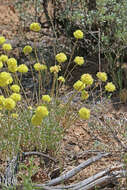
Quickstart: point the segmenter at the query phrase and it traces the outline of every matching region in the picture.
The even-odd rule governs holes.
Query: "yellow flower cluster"
[[[105,90],[109,92],[112,92],[116,90],[116,89],[115,85],[111,82],[108,82],[105,87]]]
[[[15,101],[11,98],[6,98],[4,102],[4,108],[8,110],[13,110],[14,109],[16,105]]]
[[[3,64],[1,60],[0,63],[0,69],[3,68]]]
[[[16,85],[12,85],[10,88],[13,92],[18,93],[20,90],[20,86],[15,84]]]
[[[19,101],[21,101],[21,95],[17,93],[13,93],[10,97],[12,99],[17,103]]]
[[[84,107],[80,109],[79,112],[79,117],[82,119],[88,120],[90,117],[90,110]]]
[[[5,37],[1,36],[0,37],[0,45],[4,43],[6,41]]]
[[[4,51],[8,51],[12,50],[12,48],[11,44],[3,44],[2,48]]]
[[[76,30],[73,34],[76,39],[82,39],[83,37],[83,32],[80,30]]]
[[[19,115],[16,113],[12,113],[11,116],[12,118],[17,119]]]
[[[84,89],[81,93],[81,100],[87,100],[89,97],[89,95],[87,91],[85,90]]]
[[[47,66],[43,64],[37,63],[35,65],[34,63],[34,68],[36,71],[40,71],[48,69],[47,68]]]
[[[42,98],[42,100],[49,103],[51,101],[51,97],[48,95],[43,95]]]
[[[4,106],[5,99],[3,95],[0,95],[0,110],[2,110]]]
[[[59,76],[57,80],[63,82],[64,83],[65,82],[65,78],[63,76]]]
[[[75,82],[73,86],[74,89],[78,91],[80,91],[84,89],[85,88],[85,84],[81,81],[79,80]]]
[[[81,76],[81,80],[84,84],[88,85],[92,85],[93,83],[93,79],[91,75],[89,74],[84,74]]]
[[[23,53],[26,55],[30,54],[32,51],[32,47],[28,45],[23,48]]]
[[[35,32],[39,32],[41,28],[39,23],[33,22],[30,26],[30,30]]]
[[[104,72],[98,72],[96,75],[98,78],[99,79],[104,82],[107,80],[107,74]]]
[[[17,60],[14,58],[10,58],[7,60],[8,70],[13,73],[17,71],[18,67],[17,66]]]
[[[62,63],[66,61],[67,59],[67,57],[64,53],[60,53],[55,56],[57,57],[55,57],[58,63]]]
[[[22,65],[19,65],[17,70],[19,71],[17,72],[23,73],[27,73],[28,72],[28,68],[25,64],[20,64]]]
[[[7,62],[8,58],[9,57],[3,54],[0,56],[0,61],[5,62]]]
[[[76,56],[74,60],[75,63],[79,65],[83,65],[84,63],[84,58],[79,56]]]
[[[56,66],[51,66],[50,68],[50,72],[53,73],[58,73],[61,69],[62,68],[58,65],[54,65]]]
[[[6,72],[1,72],[0,75],[0,87],[4,87],[12,83],[13,81],[13,80],[10,73]]]
[[[31,120],[32,124],[35,126],[41,125],[42,121],[44,117],[48,116],[49,113],[46,107],[44,106],[38,106],[36,110],[34,115],[33,116]]]

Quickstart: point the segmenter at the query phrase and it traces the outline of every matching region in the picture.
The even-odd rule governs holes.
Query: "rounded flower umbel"
[[[3,64],[1,60],[0,63],[0,69],[3,68]]]
[[[74,60],[74,61],[77,65],[81,65],[80,66],[84,64],[84,58],[79,56],[76,56]]]
[[[111,82],[108,82],[105,87],[105,90],[109,92],[112,92],[116,90],[116,89],[115,85]]]
[[[87,100],[89,97],[89,95],[87,91],[85,90],[84,89],[81,93],[81,100]]]
[[[81,76],[81,80],[84,84],[88,85],[92,85],[94,80],[93,79],[91,75],[89,74],[84,74]]]
[[[55,57],[58,63],[62,63],[66,61],[67,59],[67,57],[64,53],[60,53],[55,56],[57,57]]]
[[[21,101],[21,95],[17,93],[13,93],[10,97],[11,98],[16,102]]]
[[[32,47],[28,45],[24,47],[23,50],[24,54],[27,55],[31,53],[32,51]]]
[[[37,63],[35,64],[34,65],[34,69],[37,71],[42,71],[47,69],[47,66],[43,64]]]
[[[63,82],[64,83],[65,82],[65,78],[63,76],[59,76],[57,80]]]
[[[12,50],[12,48],[11,44],[3,44],[2,48],[4,51],[8,51],[7,52]]]
[[[34,126],[38,126],[42,124],[42,121],[44,117],[48,116],[49,112],[48,113],[47,107],[43,106],[38,106],[35,112],[35,113],[32,118],[31,121]]]
[[[44,118],[44,117],[48,116],[49,112],[48,113],[47,107],[43,106],[38,106],[36,110],[35,115],[39,118]]]
[[[53,73],[58,73],[61,69],[62,68],[58,65],[54,65],[56,66],[51,66],[50,68],[50,72]]]
[[[33,115],[31,121],[32,125],[37,126],[41,125],[42,123],[43,118],[39,118],[35,115]]]
[[[20,90],[20,86],[15,84],[16,85],[12,85],[10,88],[13,92],[18,93]]]
[[[35,32],[39,32],[41,28],[39,23],[33,22],[30,26],[30,30]]]
[[[80,30],[76,30],[73,34],[76,39],[82,39],[83,37],[83,32]]]
[[[8,110],[13,110],[14,109],[16,105],[15,101],[11,98],[6,98],[4,102],[4,108]]]
[[[48,104],[51,100],[51,97],[48,95],[44,95],[43,94],[42,99],[44,102],[48,102]]]
[[[19,115],[16,113],[12,113],[11,116],[12,118],[17,119]]]
[[[2,45],[6,40],[4,36],[0,36],[0,45]]]
[[[82,119],[88,120],[90,117],[90,110],[84,107],[80,109],[79,112],[79,117]]]
[[[23,73],[27,73],[28,72],[28,68],[25,64],[20,64],[22,65],[19,65],[17,70],[19,71],[17,72]]]
[[[5,98],[3,95],[0,95],[0,110],[2,110],[4,106]]]
[[[78,81],[74,83],[73,88],[78,91],[80,91],[84,89],[85,87],[85,85],[82,81],[78,80]]]
[[[9,57],[3,54],[0,56],[0,61],[5,62],[7,62],[8,58]]]
[[[104,72],[98,72],[96,75],[98,78],[99,79],[104,82],[107,81],[107,74]]]
[[[10,73],[6,72],[1,72],[0,75],[0,87],[4,87],[12,83],[13,82],[13,78],[12,78]]]
[[[14,63],[8,64],[8,71],[13,72],[11,73],[15,73],[17,71],[18,67],[17,68],[17,63],[13,62]]]

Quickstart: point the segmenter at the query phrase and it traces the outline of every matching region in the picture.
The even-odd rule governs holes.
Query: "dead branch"
[[[24,156],[27,156],[36,155],[41,156],[50,160],[51,160],[56,163],[57,162],[56,159],[55,159],[52,157],[43,153],[32,151],[34,152],[24,152],[22,153],[24,158]]]
[[[103,157],[107,156],[109,154],[107,153],[103,154],[98,154],[98,155],[93,157],[82,163],[73,169],[69,171],[61,176],[46,183],[45,185],[48,186],[56,185],[62,182],[67,180],[72,177],[78,173],[82,170],[89,166],[91,164],[95,162],[96,161],[97,161]],[[38,187],[42,185],[37,185]]]

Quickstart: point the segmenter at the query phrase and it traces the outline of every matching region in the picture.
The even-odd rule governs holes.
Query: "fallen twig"
[[[50,156],[46,154],[38,152],[33,151],[31,152],[24,152],[22,153],[24,158],[25,155],[26,156],[36,155],[44,157],[50,160],[51,160],[56,163],[57,161],[57,160]]]
[[[98,154],[98,155],[93,157],[82,163],[70,171],[69,171],[61,176],[46,183],[45,185],[48,186],[56,185],[62,182],[67,180],[72,177],[78,173],[83,169],[87,167],[94,162],[102,158],[103,157],[107,156],[109,154],[107,153],[105,154]],[[41,183],[40,185],[36,185],[39,187],[40,186],[41,188]]]

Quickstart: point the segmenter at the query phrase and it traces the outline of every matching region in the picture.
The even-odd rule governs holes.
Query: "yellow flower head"
[[[0,95],[0,110],[2,110],[4,106],[5,100],[4,96],[2,95]]]
[[[48,113],[47,107],[43,106],[38,106],[35,113],[36,117],[40,118],[44,118],[44,117],[48,116],[49,112]]]
[[[49,103],[51,101],[51,97],[48,95],[43,95],[42,98],[42,100]]]
[[[32,125],[37,126],[41,125],[42,123],[43,118],[39,118],[35,115],[33,115],[31,121]]]
[[[1,60],[0,63],[0,69],[3,68],[3,64]]]
[[[27,73],[28,71],[28,67],[24,64],[22,64],[18,66],[18,72],[23,73]]]
[[[116,89],[115,85],[111,82],[108,82],[105,87],[105,90],[109,92],[112,92],[116,90]]]
[[[79,65],[83,65],[84,63],[84,58],[82,57],[76,56],[74,60],[75,63]]]
[[[13,62],[14,63],[8,64],[8,71],[13,72],[11,73],[15,73],[17,71],[18,67],[17,68],[17,63]]]
[[[67,59],[67,57],[64,53],[60,53],[55,56],[57,57],[55,57],[58,63],[62,63],[66,61]]]
[[[32,47],[28,45],[24,47],[23,50],[24,54],[26,55],[31,53],[32,51]]]
[[[41,70],[47,70],[47,66],[45,64],[41,64]]]
[[[89,97],[89,95],[87,91],[85,90],[84,89],[81,93],[81,100],[87,100]]]
[[[91,75],[89,74],[84,74],[81,76],[81,80],[84,84],[88,85],[92,85],[93,83],[93,79]]]
[[[17,93],[12,93],[14,94],[11,94],[10,98],[14,100],[16,102],[21,101],[21,95]]]
[[[56,66],[51,66],[50,68],[50,72],[53,73],[58,73],[61,69],[62,68],[58,65],[54,65]]]
[[[10,73],[5,72],[1,72],[0,75],[0,86],[3,87],[4,87],[12,83],[13,81],[13,80]]]
[[[29,111],[30,110],[33,110],[32,106],[28,106]]]
[[[39,32],[41,28],[39,23],[34,22],[34,24],[33,22],[30,26],[30,30],[34,31],[35,32]]]
[[[14,109],[16,105],[15,101],[11,98],[6,98],[4,104],[4,108],[8,110],[10,110]]]
[[[20,90],[20,86],[15,84],[16,85],[12,85],[10,88],[13,92],[18,93]]]
[[[14,58],[9,58],[7,61],[7,65],[9,66],[13,65],[17,65],[17,60]]]
[[[80,109],[79,112],[79,117],[82,119],[88,120],[90,117],[90,110],[84,107]]]
[[[82,39],[83,37],[83,32],[80,30],[76,30],[73,34],[76,39]]]
[[[3,54],[0,56],[0,61],[5,62],[7,62],[8,58],[9,57]]]
[[[1,36],[0,37],[0,45],[4,43],[6,41],[5,37]]]
[[[84,89],[85,88],[85,84],[81,81],[79,80],[75,82],[73,86],[74,89],[78,91],[80,91]]]
[[[12,113],[11,116],[12,118],[17,119],[19,115],[16,113]]]
[[[107,80],[107,74],[104,72],[98,72],[96,75],[98,78],[99,79],[104,82]]]
[[[34,65],[34,69],[37,71],[39,71],[47,69],[46,65],[40,64],[41,63],[37,63],[35,64]]]
[[[8,51],[12,50],[12,48],[11,44],[3,44],[2,48],[4,51]]]
[[[64,83],[65,82],[65,78],[63,76],[59,76],[58,79],[58,81],[60,81]]]

